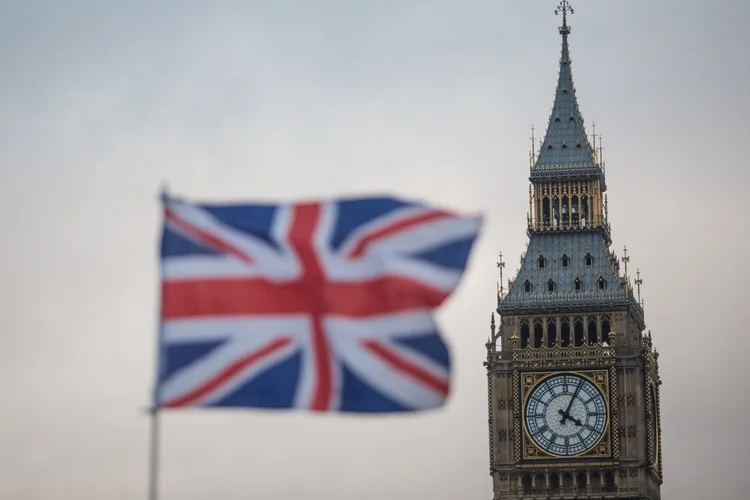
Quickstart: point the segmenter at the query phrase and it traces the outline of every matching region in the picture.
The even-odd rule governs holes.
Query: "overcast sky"
[[[0,474],[0,498],[11,500],[129,500],[146,497],[148,423],[141,409],[148,405],[154,369],[159,211],[156,196],[162,181],[178,193],[202,200],[290,199],[386,192],[429,200],[463,212],[485,212],[487,221],[463,282],[438,315],[454,359],[453,393],[444,410],[416,415],[369,418],[241,411],[188,411],[164,415],[162,499],[440,500],[492,498],[488,461],[486,378],[482,365],[489,317],[495,304],[496,254],[503,251],[512,278],[525,245],[530,128],[546,128],[557,78],[560,43],[554,0],[209,1],[27,1],[0,3]],[[661,357],[665,499],[747,499],[750,402],[747,317],[750,248],[748,188],[750,2],[745,1],[631,0],[627,2],[576,0],[570,42],[576,88],[589,135],[593,123],[603,136],[614,250],[628,245],[632,270],[642,269],[646,319]]]

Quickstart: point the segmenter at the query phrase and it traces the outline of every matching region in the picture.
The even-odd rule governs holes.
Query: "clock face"
[[[607,426],[607,409],[604,395],[593,382],[586,378],[575,374],[558,374],[543,379],[529,394],[525,411],[525,422],[529,435],[539,447],[551,454],[559,456],[572,456],[581,454],[595,447],[604,434]]]

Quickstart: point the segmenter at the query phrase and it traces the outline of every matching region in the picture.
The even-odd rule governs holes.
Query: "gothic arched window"
[[[597,344],[598,338],[598,328],[597,321],[595,317],[592,316],[588,318],[588,345],[593,346]]]
[[[589,216],[588,211],[588,201],[587,196],[583,195],[580,200],[580,214],[583,226],[586,226],[587,221]]]
[[[611,342],[609,335],[611,331],[611,325],[609,316],[603,316],[601,321],[602,329],[602,341],[607,343],[609,345]]]
[[[590,474],[590,476],[591,488],[595,491],[600,491],[601,487],[601,477],[598,472],[594,472]]]
[[[544,492],[546,489],[546,480],[545,476],[541,474],[537,474],[535,478],[535,482],[534,487],[537,492]]]
[[[579,472],[576,477],[577,481],[577,487],[579,491],[585,491],[585,490],[587,486],[587,476],[585,472]]]
[[[549,227],[551,215],[550,214],[550,201],[549,197],[544,197],[542,201],[542,222],[545,227]]]
[[[582,317],[579,316],[574,319],[574,344],[577,348],[583,346],[584,342],[584,332],[583,321]]]
[[[583,285],[582,281],[578,278],[577,277],[574,281],[574,290],[575,292],[579,292],[583,290]]]
[[[542,256],[541,255],[538,259],[538,268],[540,269],[544,269],[546,266],[546,259]]]
[[[523,349],[529,346],[530,330],[528,320],[523,320],[521,326],[521,348]]]
[[[589,267],[593,266],[594,260],[590,253],[589,254],[588,252],[584,258],[584,262],[585,266]]]
[[[550,476],[549,488],[551,492],[558,492],[560,489],[560,479],[557,473],[551,473]]]
[[[526,280],[524,284],[524,293],[531,293],[533,289],[533,287],[530,281]]]
[[[532,492],[532,479],[531,475],[527,474],[524,474],[522,478],[522,482],[523,490],[524,494],[531,494]]]
[[[566,254],[563,254],[561,261],[563,268],[568,268],[569,266],[569,260],[570,260]]]
[[[557,343],[557,322],[556,318],[550,318],[547,322],[547,347],[554,347]]]
[[[542,347],[543,335],[543,322],[541,318],[537,318],[534,320],[533,343],[533,347],[538,348]]]
[[[569,473],[564,473],[563,478],[563,488],[568,489],[572,489],[573,487],[573,476]]]
[[[550,278],[548,282],[547,283],[547,289],[548,293],[554,293],[556,289],[556,285],[554,281]]]
[[[571,337],[570,324],[568,318],[563,318],[561,324],[561,341],[560,343],[561,347],[568,347],[571,342]]]
[[[552,205],[553,207],[553,227],[558,228],[560,224],[560,199],[554,196]]]
[[[615,483],[614,474],[611,472],[606,472],[604,476],[604,488],[606,492],[614,492],[615,490]]]
[[[607,286],[607,282],[605,281],[603,277],[600,277],[598,281],[598,288],[601,292],[602,291],[606,290]]]

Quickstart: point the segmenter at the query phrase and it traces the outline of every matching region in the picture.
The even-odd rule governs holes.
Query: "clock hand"
[[[567,412],[565,410],[559,409],[558,412],[563,418],[559,421],[561,425],[565,425],[566,421],[569,420],[579,427],[582,427],[583,425],[579,419],[573,417]]]
[[[573,402],[577,396],[581,389],[581,387],[583,383],[583,379],[580,379],[578,385],[571,398],[568,406],[565,412],[568,415],[572,407]]]

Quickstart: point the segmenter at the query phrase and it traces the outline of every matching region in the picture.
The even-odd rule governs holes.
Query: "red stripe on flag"
[[[363,236],[351,251],[347,255],[348,258],[357,258],[362,256],[367,248],[378,240],[392,235],[398,232],[408,229],[413,226],[421,224],[426,222],[443,218],[451,217],[452,214],[442,211],[428,211],[430,212],[420,214],[400,220]]]
[[[315,291],[324,288],[325,278],[314,247],[317,228],[320,221],[321,205],[316,203],[298,204],[293,207],[292,223],[288,235],[288,239],[302,267],[302,275],[299,281],[310,293],[305,304],[311,314],[312,326],[312,345],[316,382],[309,408],[314,411],[326,411],[330,405],[332,393],[332,355],[330,346],[326,338],[322,323],[322,316],[326,311],[326,298]]]
[[[424,385],[429,387],[444,397],[449,393],[449,382],[436,376],[407,359],[397,354],[380,343],[374,340],[367,340],[362,342],[366,348],[385,362],[394,369],[403,373],[418,381]]]
[[[261,360],[282,349],[292,343],[292,338],[281,338],[275,340],[258,350],[238,359],[217,374],[195,389],[162,405],[164,408],[175,408],[189,405],[199,400],[253,364]]]
[[[234,256],[244,262],[249,263],[253,262],[252,258],[242,251],[231,244],[181,218],[173,211],[168,208],[165,211],[165,217],[167,221],[177,227],[188,236],[192,238],[201,244],[214,250]]]
[[[315,248],[313,247],[321,210],[321,205],[314,203],[308,204],[301,204],[293,206],[292,220],[287,237],[298,258],[303,269],[303,279],[314,280],[323,280],[324,276],[316,254]]]
[[[215,279],[167,281],[162,284],[162,319],[215,316],[304,314],[317,315],[338,315],[350,317],[362,317],[420,309],[435,309],[448,297],[449,293],[406,278],[394,277],[385,277],[370,281],[353,283],[339,283],[311,281],[276,283],[263,279]]]

